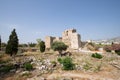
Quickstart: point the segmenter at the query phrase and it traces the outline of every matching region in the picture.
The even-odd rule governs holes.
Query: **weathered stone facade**
[[[81,39],[80,35],[76,32],[76,29],[68,29],[70,30],[66,30],[62,33],[62,37],[56,37],[46,36],[45,38],[45,42],[46,48],[51,48],[51,44],[55,41],[61,41],[65,43],[67,45],[69,45],[67,46],[71,49],[79,49],[81,46]]]

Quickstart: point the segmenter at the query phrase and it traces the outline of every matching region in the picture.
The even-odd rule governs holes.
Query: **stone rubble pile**
[[[36,69],[37,69],[42,73],[46,73],[50,71],[53,71],[54,67],[52,66],[55,64],[51,63],[52,62],[48,59],[44,59],[46,60],[39,60],[34,62],[33,60],[32,65],[33,63],[36,64]]]

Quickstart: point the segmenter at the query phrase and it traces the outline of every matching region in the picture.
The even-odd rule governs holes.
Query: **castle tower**
[[[76,29],[68,29],[70,30],[65,30],[62,34],[62,40],[65,44],[69,46],[69,48],[76,49],[78,49],[81,45],[81,39],[80,35],[76,32]]]

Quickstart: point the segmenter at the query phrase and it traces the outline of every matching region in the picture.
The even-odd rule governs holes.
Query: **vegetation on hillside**
[[[75,64],[72,62],[72,58],[68,57],[63,57],[65,58],[58,58],[58,62],[63,65],[63,69],[66,70],[73,70],[75,68]]]
[[[116,54],[120,55],[120,44],[114,44],[106,46],[103,48],[108,52],[112,52],[110,51],[114,50]]]
[[[58,51],[61,56],[62,51],[67,49],[68,46],[66,45],[62,42],[56,42],[58,41],[54,42],[52,45],[52,49],[55,51]]]
[[[33,69],[32,63],[31,65],[29,62],[26,62],[24,65],[25,70],[28,70],[29,71]]]
[[[35,47],[36,45],[36,43],[31,43],[33,42],[27,44],[29,45],[27,46],[31,47]]]
[[[101,54],[95,53],[91,55],[92,57],[100,59],[103,57]]]

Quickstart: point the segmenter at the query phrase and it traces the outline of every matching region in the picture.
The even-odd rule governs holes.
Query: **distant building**
[[[45,38],[45,42],[46,48],[51,48],[52,43],[56,41],[61,41],[65,43],[70,49],[79,49],[81,46],[81,38],[80,33],[79,35],[76,31],[76,29],[68,29],[70,30],[66,30],[62,33],[62,37],[58,37],[46,36]]]
[[[88,43],[91,43],[93,41],[91,40],[87,40]]]

